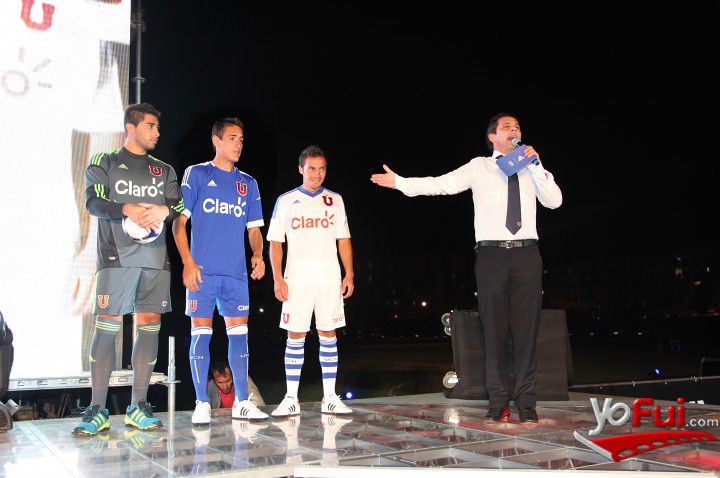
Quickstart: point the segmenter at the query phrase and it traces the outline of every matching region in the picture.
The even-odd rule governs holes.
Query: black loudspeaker
[[[476,310],[453,310],[450,319],[451,340],[453,355],[454,371],[457,376],[457,383],[451,388],[444,390],[445,398],[480,400],[488,398],[485,382],[485,350],[483,329]]]
[[[9,378],[14,358],[13,337],[12,331],[10,329],[7,325],[1,311],[0,313],[0,398],[4,397],[8,390],[9,386]]]
[[[541,314],[541,319],[537,342],[537,371],[536,394],[537,400],[568,400],[568,386],[572,381],[572,363],[565,311],[554,309],[542,309]]]
[[[5,322],[2,312],[0,312],[0,399],[7,393],[9,385],[9,377],[14,357],[13,340],[12,332]],[[9,410],[0,402],[0,432],[5,432],[13,428],[13,421]]]
[[[13,428],[13,421],[9,411],[4,405],[0,405],[0,432],[7,432]]]
[[[457,377],[457,383],[451,388],[445,388],[444,395],[448,398],[483,400],[488,398],[485,382],[485,354],[484,337],[477,310],[454,310],[450,317],[451,340],[453,352],[454,371]],[[543,309],[541,313],[541,320],[537,341],[537,371],[536,398],[541,401],[556,400],[568,400],[568,384],[572,382],[572,362],[565,310]]]

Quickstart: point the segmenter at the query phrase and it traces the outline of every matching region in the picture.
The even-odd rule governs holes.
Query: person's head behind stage
[[[124,122],[126,134],[126,148],[130,151],[137,154],[143,154],[150,150],[153,150],[157,144],[160,134],[159,130],[160,126],[159,121],[161,114],[153,105],[146,103],[140,103],[127,106],[124,116]]]
[[[210,368],[210,374],[219,390],[224,394],[230,393],[233,389],[233,375],[226,360],[220,360],[212,364]]]
[[[299,171],[303,178],[303,188],[311,193],[317,192],[321,187],[326,175],[327,169],[327,161],[324,151],[315,144],[304,149],[299,156]]]

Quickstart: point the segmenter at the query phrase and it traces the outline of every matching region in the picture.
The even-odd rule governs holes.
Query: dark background
[[[544,264],[549,271],[590,270],[613,261],[635,261],[641,268],[685,248],[714,249],[718,194],[716,186],[716,84],[718,1],[652,1],[630,2],[582,1],[553,5],[548,2],[354,2],[144,1],[142,5],[145,29],[140,50],[133,30],[130,78],[137,76],[136,63],[141,54],[142,98],[162,110],[162,135],[154,155],[174,166],[179,176],[188,165],[212,159],[211,124],[222,116],[239,116],[245,123],[245,145],[238,167],[258,179],[267,225],[276,196],[302,183],[296,167],[298,153],[309,144],[319,144],[328,154],[329,166],[325,185],[345,197],[355,252],[357,293],[345,303],[349,324],[345,332],[355,337],[377,336],[382,328],[421,334],[441,333],[439,314],[456,307],[473,307],[473,211],[470,191],[455,196],[410,198],[372,184],[368,178],[386,163],[402,176],[440,175],[488,152],[484,137],[487,121],[495,112],[506,111],[519,117],[525,142],[533,145],[563,191],[564,203],[558,210],[538,209],[538,225]],[[269,349],[278,361],[267,366],[282,381],[283,333],[277,329],[279,303],[273,299],[269,263],[266,278],[251,285],[250,350]],[[163,333],[177,337],[178,374],[185,374],[189,321],[184,315],[179,259],[170,240],[175,267],[174,312],[163,319]],[[548,287],[545,298],[548,305],[563,308],[562,286]],[[213,347],[223,348],[224,328],[219,320]],[[628,287],[611,276],[603,282],[608,289]],[[251,357],[251,376],[266,372]],[[138,101],[131,83],[130,103]]]

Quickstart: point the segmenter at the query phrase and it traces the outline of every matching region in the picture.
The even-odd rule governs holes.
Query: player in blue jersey
[[[243,148],[244,125],[237,117],[217,120],[213,126],[211,137],[215,152],[214,160],[187,167],[184,173],[181,188],[186,208],[173,224],[175,239],[183,264],[183,283],[187,289],[186,314],[191,317],[191,342],[189,356],[190,368],[196,395],[196,407],[191,420],[194,425],[210,424],[210,405],[206,385],[210,361],[209,346],[212,333],[212,320],[215,308],[224,317],[228,339],[228,359],[235,383],[235,399],[232,411],[232,419],[268,419],[267,414],[259,410],[248,394],[248,348],[247,344],[249,297],[244,235],[246,230],[252,252],[250,277],[256,281],[264,277],[263,238],[260,229],[264,224],[258,185],[254,178],[235,167]],[[189,242],[186,229],[190,218],[191,237]]]
[[[91,404],[82,415],[82,421],[72,430],[75,435],[92,435],[110,427],[108,411],[105,407],[110,377],[115,365],[115,340],[125,314],[133,313],[137,329],[132,355],[133,378],[131,402],[124,423],[142,429],[160,428],[163,424],[155,417],[147,400],[148,387],[157,356],[161,314],[171,311],[170,296],[171,275],[164,226],[156,241],[146,244],[136,243],[123,232],[122,221],[126,216],[142,227],[156,229],[164,223],[171,223],[184,208],[175,170],[171,166],[149,155],[147,151],[155,149],[159,136],[159,111],[148,103],[129,105],[124,114],[126,138],[122,149],[109,153],[99,153],[93,156],[85,174],[86,205],[89,213],[98,218],[97,265],[94,312],[97,316],[90,349],[90,368],[92,384]]]
[[[345,320],[343,299],[350,297],[354,290],[354,274],[350,233],[344,203],[342,196],[322,186],[328,168],[325,154],[318,146],[309,146],[300,153],[298,169],[303,179],[301,186],[280,196],[276,201],[267,236],[276,298],[282,302],[281,328],[287,330],[285,365],[287,391],[283,400],[271,414],[275,417],[298,416],[301,412],[297,396],[304,357],[305,336],[310,329],[313,314],[319,338],[319,360],[321,365],[324,396],[321,407],[321,413],[349,414],[353,411],[343,403],[335,392],[338,356],[336,329],[345,326]],[[283,272],[283,245],[287,241],[287,261]],[[338,260],[339,254],[345,274],[343,278]]]

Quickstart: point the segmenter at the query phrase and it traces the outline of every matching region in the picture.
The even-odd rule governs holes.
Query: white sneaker
[[[283,417],[297,415],[301,414],[300,404],[297,398],[285,394],[285,397],[275,410],[270,413],[274,417]]]
[[[250,443],[254,442],[258,432],[270,426],[266,423],[253,423],[248,421],[234,420],[232,423],[232,428],[236,439],[241,437],[247,439]]]
[[[324,414],[321,417],[321,423],[325,431],[329,433],[336,434],[340,431],[343,426],[353,421],[352,417],[343,418],[339,416]]]
[[[251,393],[247,399],[242,401],[238,401],[236,396],[232,410],[232,418],[236,419],[263,420],[268,418],[268,414],[258,409],[258,408],[252,400],[253,397]]]
[[[192,416],[192,425],[208,425],[211,421],[211,407],[209,402],[202,401],[196,400],[196,406]]]
[[[196,437],[196,446],[206,446],[210,443],[211,435],[211,427],[203,427],[202,429],[198,429],[194,428],[191,429],[192,434]]]
[[[273,421],[272,424],[282,430],[285,436],[288,437],[296,435],[298,431],[300,424],[300,419],[299,415],[294,417],[289,417],[283,420],[279,421]]]
[[[353,412],[350,408],[343,404],[340,398],[336,394],[332,394],[322,399],[321,413],[338,414],[352,414]]]

